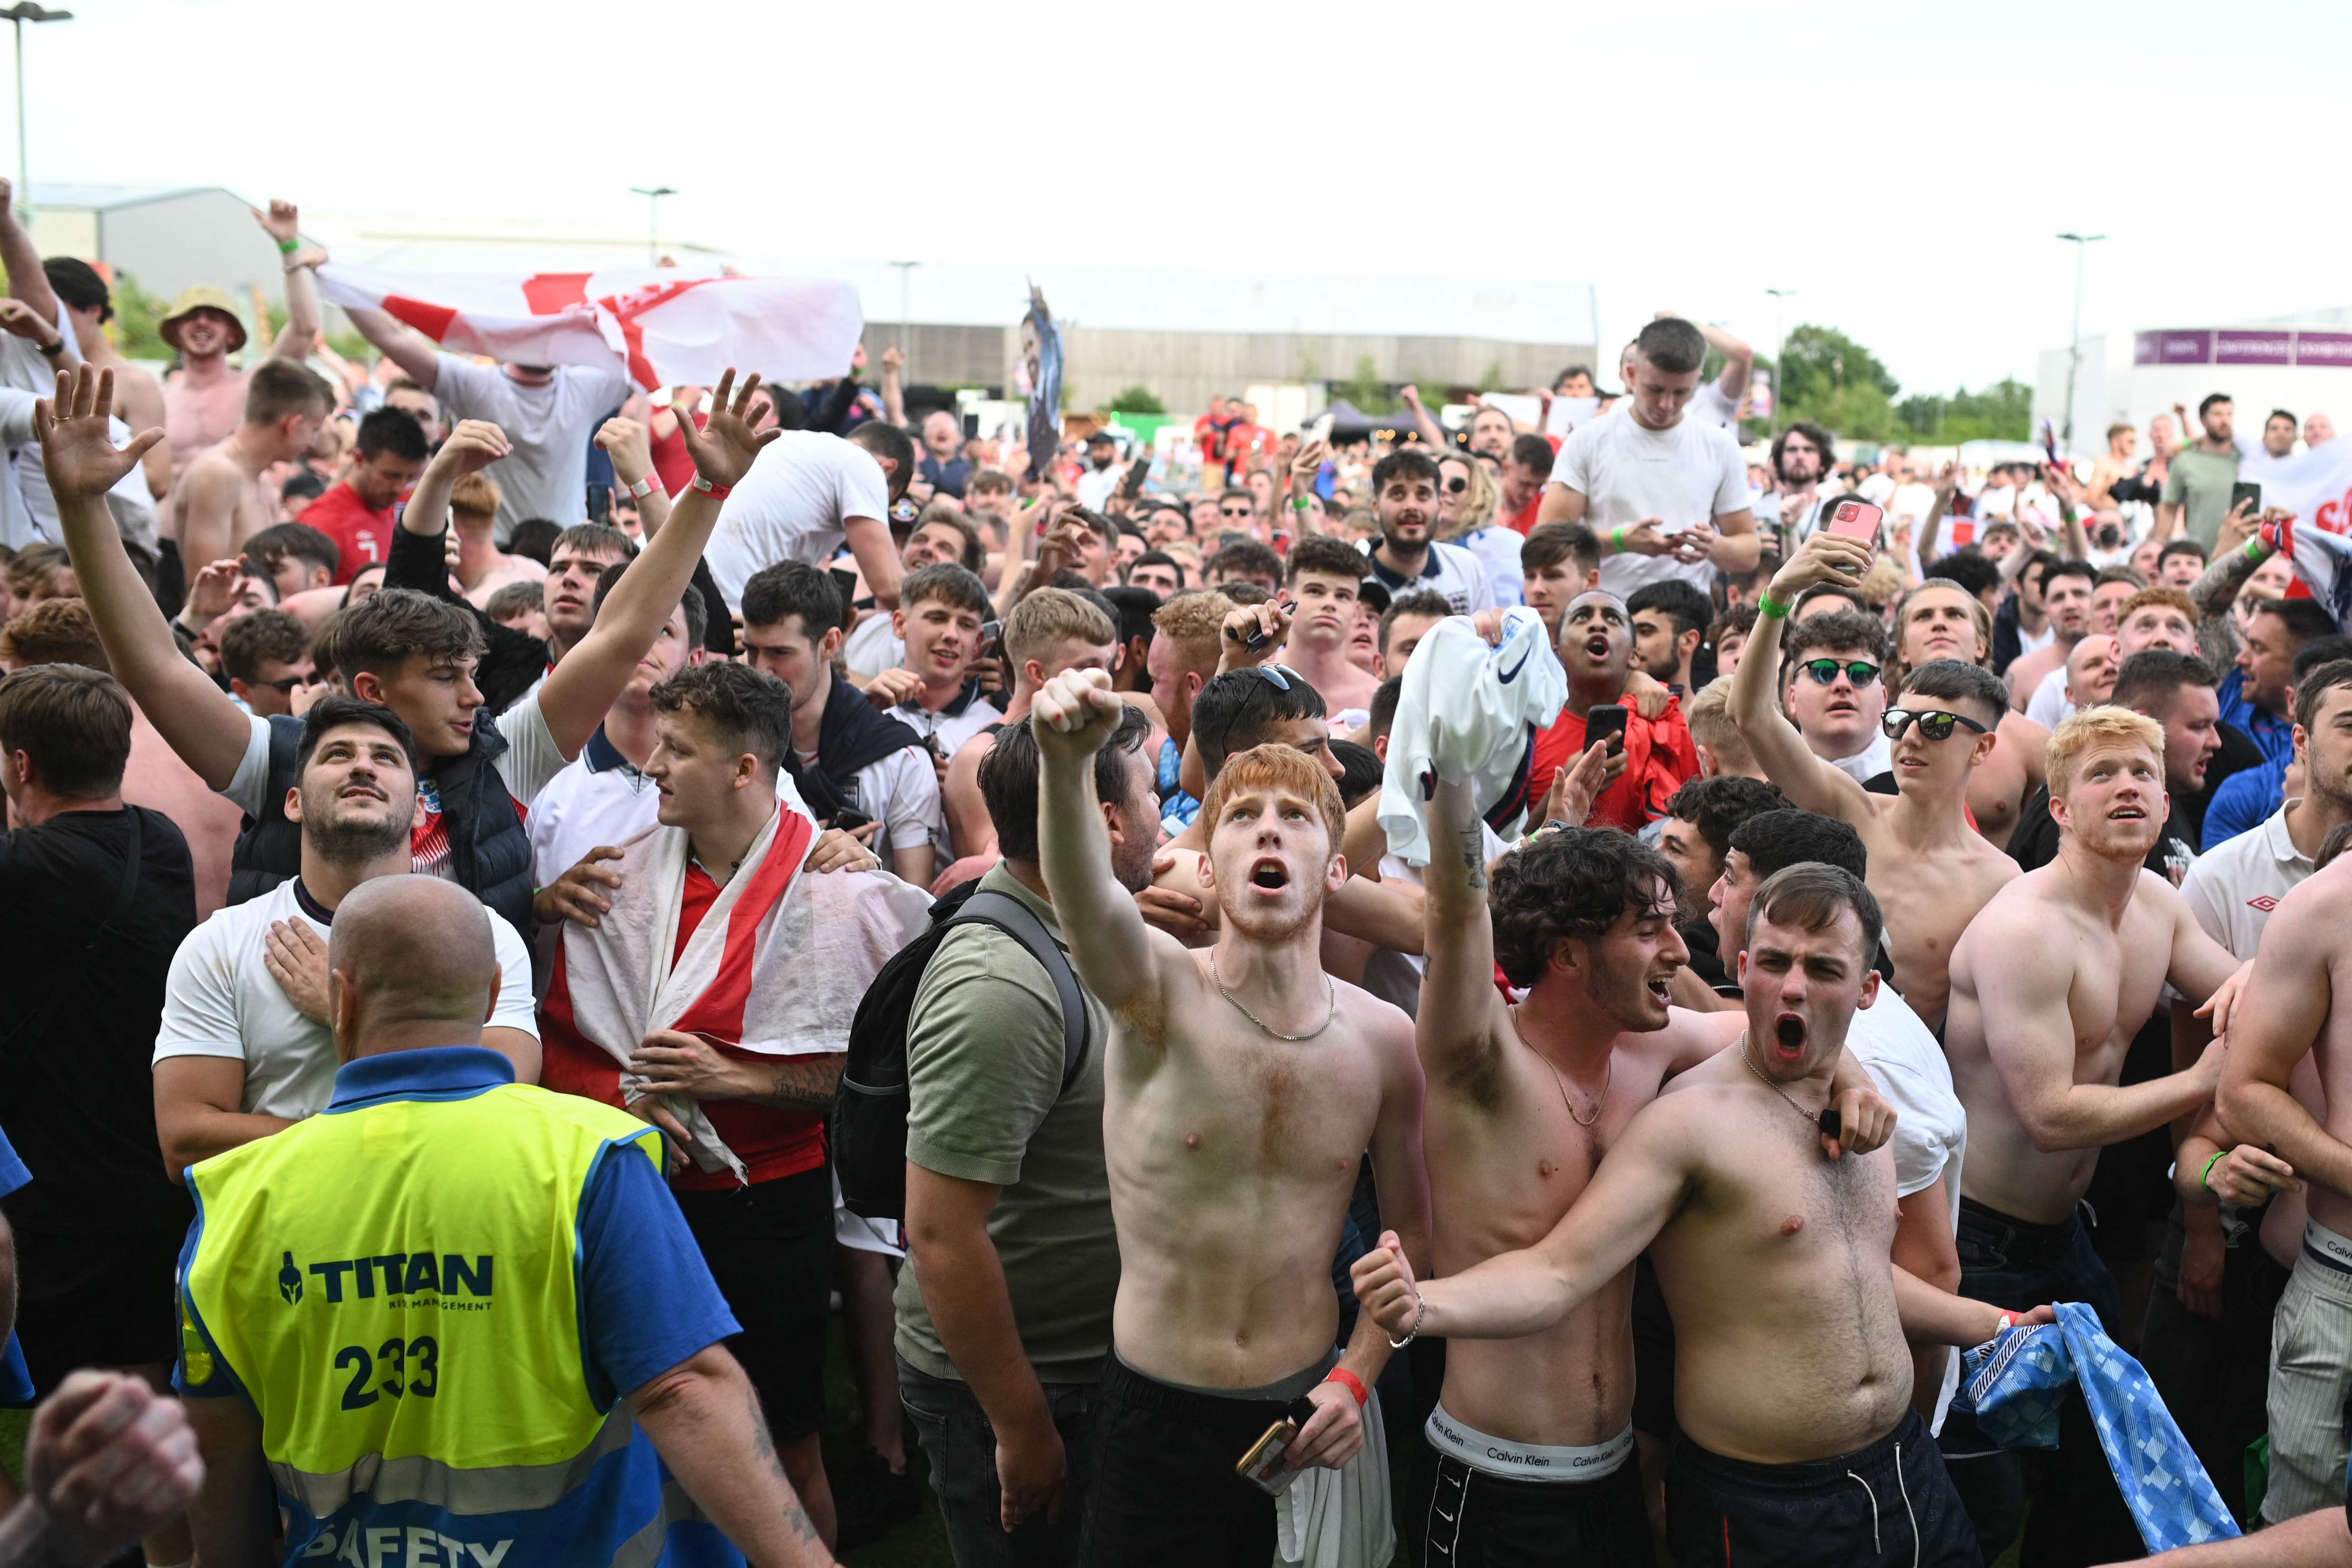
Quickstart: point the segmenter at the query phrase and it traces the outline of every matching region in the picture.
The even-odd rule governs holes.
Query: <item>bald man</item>
[[[608,1107],[515,1083],[510,1061],[480,1044],[502,983],[489,913],[462,887],[421,874],[374,878],[342,899],[328,943],[329,1008],[339,1068],[331,1113],[193,1165],[185,1176],[205,1215],[184,1256],[181,1384],[209,1472],[189,1517],[203,1562],[233,1565],[358,1552],[400,1538],[452,1561],[498,1562],[520,1540],[560,1530],[582,1561],[603,1561],[650,1535],[657,1551],[740,1563],[719,1536],[760,1563],[814,1568],[833,1563],[785,1478],[748,1380],[720,1342],[737,1328],[663,1182],[659,1131]],[[500,1481],[496,1413],[527,1412],[540,1463],[520,1482]],[[394,1426],[420,1485],[385,1488],[375,1474]],[[460,1499],[435,1476],[480,1477]],[[665,1465],[686,1499],[665,1500]],[[335,1409],[326,1427],[293,1415]],[[322,1304],[280,1316],[307,1295]],[[287,1540],[272,1551],[282,1506]],[[267,1311],[271,1333],[247,1331]]]
[[[2117,637],[2095,632],[2078,640],[2060,668],[2053,672],[2035,691],[2026,712],[2029,721],[2052,729],[2079,709],[2107,702],[2113,691],[2123,656]]]

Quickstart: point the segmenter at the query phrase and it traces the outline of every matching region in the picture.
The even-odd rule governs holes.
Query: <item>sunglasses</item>
[[[1858,688],[1868,687],[1879,679],[1880,666],[1865,661],[1843,661],[1832,658],[1819,658],[1805,662],[1798,667],[1818,684],[1825,687],[1832,684],[1841,672],[1844,673],[1853,686]]]
[[[1449,493],[1458,494],[1466,490],[1468,484],[1467,479],[1458,477],[1446,481],[1445,488]]]
[[[289,694],[299,688],[312,683],[316,679],[315,675],[307,672],[274,680],[254,681],[247,684],[270,688],[283,694]]]
[[[1286,692],[1292,689],[1293,681],[1303,687],[1307,684],[1298,673],[1279,662],[1249,667],[1250,672],[1263,678],[1279,690]]]
[[[1957,726],[1963,726],[1979,736],[1987,732],[1988,726],[1959,714],[1939,710],[1924,711],[1894,708],[1886,710],[1882,721],[1882,730],[1889,740],[1899,740],[1913,722],[1917,722],[1923,738],[1931,742],[1941,742],[1949,738]]]
[[[1219,508],[1219,515],[1223,518],[1235,519],[1245,519],[1254,516],[1254,509],[1235,509]]]

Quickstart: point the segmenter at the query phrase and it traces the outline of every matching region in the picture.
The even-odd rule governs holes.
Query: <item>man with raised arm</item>
[[[681,497],[671,521],[616,584],[594,626],[541,686],[491,720],[473,676],[483,645],[471,611],[410,590],[385,590],[340,616],[318,652],[341,690],[393,708],[415,733],[426,815],[414,835],[417,869],[460,882],[520,930],[529,930],[533,883],[529,840],[519,808],[583,748],[677,605],[718,513],[718,501],[698,486]],[[152,596],[135,575],[104,503],[104,492],[163,433],[148,431],[118,452],[106,434],[110,374],[82,371],[59,380],[58,409],[39,418],[48,475],[81,585],[115,672],[183,760],[253,819],[237,847],[230,898],[240,902],[299,872],[299,836],[284,813],[295,784],[301,721],[247,714],[181,654]],[[707,428],[686,433],[700,475],[722,489],[743,473],[772,433],[755,435],[742,416],[757,377],[727,401],[732,374],[723,379]],[[410,510],[436,524],[457,478],[502,456],[505,445],[497,427],[471,423],[452,436],[420,482]]]
[[[1865,886],[1841,868],[1808,863],[1785,868],[1755,894],[1740,972],[1748,1030],[1632,1118],[1574,1205],[1540,1242],[1423,1285],[1389,1237],[1353,1266],[1357,1294],[1384,1331],[1398,1338],[1514,1339],[1550,1331],[1625,1277],[1637,1253],[1648,1247],[1676,1331],[1675,1439],[1667,1474],[1668,1541],[1677,1563],[1978,1564],[1975,1541],[1924,1422],[1911,1406],[1912,1370],[1906,1342],[1980,1344],[2010,1325],[2007,1314],[1934,1289],[1887,1262],[1896,1218],[1894,1160],[1886,1151],[1822,1160],[1822,1119],[1853,1014],[1875,993],[1880,911]]]
[[[1124,707],[1103,671],[1068,670],[1037,693],[1030,721],[1041,753],[1039,863],[1077,970],[1116,1024],[1106,1064],[1105,1147],[1121,1263],[1080,1561],[1099,1567],[1267,1561],[1276,1542],[1276,1500],[1236,1475],[1235,1466],[1302,1395],[1316,1411],[1288,1439],[1283,1468],[1345,1467],[1365,1441],[1361,1408],[1389,1354],[1384,1334],[1366,1312],[1340,1354],[1330,1270],[1361,1160],[1369,1149],[1387,1225],[1425,1258],[1427,1195],[1420,1163],[1422,1075],[1403,1014],[1325,975],[1318,956],[1323,900],[1346,879],[1338,789],[1320,764],[1284,745],[1255,748],[1228,761],[1203,803],[1212,883],[1223,917],[1216,947],[1197,954],[1150,928],[1114,871],[1095,793],[1093,753],[1118,730]],[[1378,1539],[1377,1516],[1358,1521]],[[1377,1510],[1386,1498],[1350,1500]]]
[[[1869,545],[1824,531],[1816,532],[1781,568],[1759,603],[1759,621],[1745,648],[1730,691],[1729,711],[1768,776],[1797,807],[1845,820],[1862,835],[1869,859],[1869,885],[1886,912],[1896,988],[1932,1031],[1943,1028],[1948,986],[1946,965],[1954,945],[1979,908],[2018,873],[2016,865],[1971,829],[1966,815],[1969,782],[1992,751],[2006,704],[1998,677],[1959,659],[1934,659],[1908,672],[1900,699],[1885,714],[1898,794],[1891,797],[1870,793],[1847,773],[1815,755],[1775,700],[1781,674],[1780,648],[1790,609],[1799,595],[1817,583],[1855,583],[1871,565]]]
[[[2305,1183],[2308,1213],[2301,1249],[2277,1315],[2268,1399],[2272,1471],[2261,1515],[2273,1525],[2334,1503],[2346,1484],[2348,1443],[2342,1418],[2352,1389],[2352,955],[2341,937],[2352,917],[2352,858],[2340,857],[2286,893],[2263,928],[2249,984],[2232,1026],[2219,1093],[2220,1115],[2237,1140],[2270,1150]],[[2315,1065],[2326,1109],[2322,1121],[2288,1086],[2306,1054]]]
[[[1930,577],[1904,595],[1897,615],[1894,664],[1898,674],[1937,659],[1955,658],[1989,668],[1994,632],[1991,614],[1976,595],[1950,578]],[[1978,832],[1997,848],[2007,848],[2019,822],[2021,805],[2041,788],[2048,731],[2012,710],[2004,710],[1990,754],[1971,774],[1966,798]]]
[[[2188,1115],[2215,1091],[2223,1056],[2218,1041],[2189,1069],[2118,1088],[2126,1051],[2168,984],[2194,1005],[2213,999],[2217,1029],[2227,1030],[2227,999],[2218,996],[2237,962],[2204,932],[2171,884],[2142,864],[2168,816],[2163,730],[2153,720],[2121,708],[2099,707],[2069,717],[2054,732],[2048,751],[2049,806],[2062,831],[2055,860],[2011,880],[1984,905],[1952,952],[1945,1043],[1970,1133],[1958,1237],[1964,1295],[2030,1306],[2066,1300],[2094,1306],[2112,1336],[2119,1329],[2119,1289],[2077,1215],[2103,1148]],[[2022,1561],[2091,1562],[2133,1551],[2138,1543],[2079,1394],[2062,1406],[2060,1445],[2046,1497],[2064,1505],[2033,1509]],[[2021,1458],[1981,1440],[1969,1418],[1955,1414],[1940,1435],[1990,1562],[2004,1551],[2018,1529],[2025,1498]]]
[[[1440,780],[1430,807],[1433,851],[1426,873],[1428,958],[1415,1033],[1428,1084],[1427,1152],[1432,1195],[1433,1266],[1444,1275],[1540,1242],[1593,1181],[1596,1168],[1664,1081],[1721,1050],[1735,1031],[1727,1017],[1668,1007],[1664,990],[1687,956],[1674,922],[1676,889],[1672,866],[1656,851],[1615,830],[1557,829],[1499,862],[1488,894],[1482,825],[1469,787]],[[1644,1568],[1655,1561],[1632,1431],[1635,1346],[1627,1323],[1634,1280],[1629,1266],[1556,1324],[1516,1341],[1464,1340],[1448,1346],[1443,1394],[1424,1430],[1438,1457],[1432,1507],[1419,1510],[1423,1563],[1494,1567],[1561,1562]],[[1602,772],[1603,742],[1579,758],[1568,792],[1588,800]],[[1496,957],[1507,979],[1528,994],[1514,1008],[1496,990]],[[1840,1106],[1849,1128],[1866,1120],[1862,1094]],[[1871,1115],[1883,1142],[1883,1106]]]

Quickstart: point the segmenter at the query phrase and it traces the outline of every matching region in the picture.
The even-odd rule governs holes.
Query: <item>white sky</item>
[[[997,5],[718,0],[70,0],[77,19],[26,30],[34,183],[214,184],[334,212],[552,220],[604,229],[641,219],[630,185],[673,184],[663,234],[749,253],[1594,280],[1611,344],[1660,307],[1724,322],[1769,353],[1776,323],[1767,287],[1796,289],[1785,321],[1832,323],[1877,351],[1912,392],[2032,374],[2037,350],[2066,342],[2074,256],[2055,231],[2105,232],[2086,271],[2084,331],[2222,322],[2352,301],[2352,207],[2339,195],[2348,142],[2340,84],[2352,6],[2280,0],[2250,10],[2178,4],[1779,0],[1779,4],[1478,0],[1467,5]],[[1583,337],[1581,317],[1544,336]]]

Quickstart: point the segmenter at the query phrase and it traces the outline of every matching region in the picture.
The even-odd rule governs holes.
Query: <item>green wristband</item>
[[[2214,1164],[2223,1158],[2227,1151],[2218,1149],[2215,1152],[2206,1163],[2200,1173],[2200,1186],[2210,1193],[2213,1190],[2210,1187],[2210,1173]]]
[[[1624,539],[1626,529],[1621,526],[1612,530],[1610,536],[1612,549],[1621,553],[1625,551]]]
[[[2246,559],[2251,562],[2259,563],[2265,559],[2266,548],[2261,538],[2257,536],[2247,542],[2242,552]]]
[[[1757,597],[1757,607],[1759,617],[1780,619],[1785,619],[1791,612],[1793,605],[1775,601],[1767,591],[1759,591]]]
[[[282,254],[291,255],[300,248],[299,239],[278,240],[278,245]]]
[[[1291,505],[1296,511],[1304,512],[1310,509],[1310,500],[1304,496],[1292,497]]]

